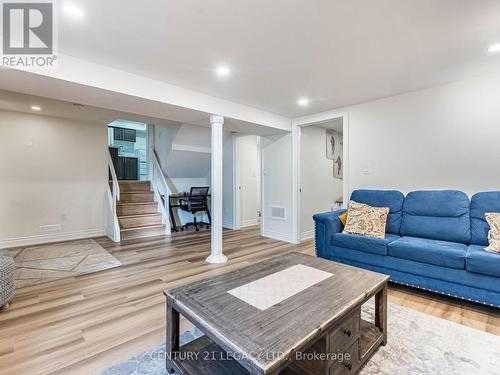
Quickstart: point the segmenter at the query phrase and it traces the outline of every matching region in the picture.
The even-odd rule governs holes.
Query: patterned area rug
[[[387,346],[380,348],[361,371],[363,375],[380,374],[410,374],[469,375],[500,374],[500,367],[498,363],[500,356],[500,337],[412,310],[393,304],[389,304],[388,316],[389,326],[389,340]],[[167,375],[165,368],[165,348],[163,344],[104,371],[101,375]],[[183,333],[181,337],[181,343],[186,343],[202,335],[201,331],[196,328]],[[374,311],[373,303],[367,303],[363,308],[363,318],[373,321]]]
[[[11,249],[0,250],[0,255],[6,255],[14,258],[15,265],[16,269],[15,273],[16,277],[15,283],[17,288],[56,280],[100,271],[120,266],[122,264],[92,239],[81,240]]]

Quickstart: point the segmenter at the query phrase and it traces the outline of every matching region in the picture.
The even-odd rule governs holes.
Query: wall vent
[[[271,213],[271,218],[273,219],[286,220],[286,211],[285,207],[271,206],[270,205]]]

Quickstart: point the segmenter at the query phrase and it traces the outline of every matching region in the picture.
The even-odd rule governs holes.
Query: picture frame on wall
[[[333,130],[326,130],[326,158],[333,161],[333,177],[339,179],[343,179],[343,135],[340,133]]]
[[[337,145],[334,132],[333,130],[326,130],[326,158],[330,160],[334,160],[334,156],[336,149]]]

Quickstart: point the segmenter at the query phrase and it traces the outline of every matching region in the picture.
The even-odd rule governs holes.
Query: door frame
[[[248,136],[252,135],[257,137],[261,137],[260,135],[246,134],[239,134],[235,133],[233,136],[233,221],[232,225],[234,230],[240,230],[242,226],[241,221],[241,197],[242,199],[241,178],[240,153],[240,137]],[[259,226],[261,234],[263,230],[263,155],[262,144],[259,145],[260,161],[260,182],[259,186],[260,192],[260,214],[261,214]]]
[[[233,230],[241,230],[241,183],[240,162],[240,158],[239,154],[240,148],[240,138],[238,134],[234,133],[233,136]]]
[[[300,221],[301,207],[301,176],[300,172],[301,152],[301,128],[307,126],[318,125],[339,118],[343,118],[343,155],[344,159],[343,192],[343,205],[346,206],[351,193],[350,188],[350,170],[349,125],[349,116],[347,112],[330,111],[308,116],[306,116],[292,120],[292,202],[293,216],[292,220],[293,232],[293,242],[298,244],[302,242],[300,229],[301,225]]]

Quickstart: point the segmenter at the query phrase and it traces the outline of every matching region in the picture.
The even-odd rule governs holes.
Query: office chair
[[[191,213],[194,217],[194,221],[186,224],[181,227],[181,230],[187,229],[190,226],[194,226],[197,232],[199,230],[198,225],[206,224],[208,228],[211,223],[211,217],[208,205],[208,197],[209,187],[191,187],[189,196],[185,198],[180,198],[180,209],[187,212]],[[209,223],[197,222],[196,213],[199,212],[206,212],[208,217]]]

